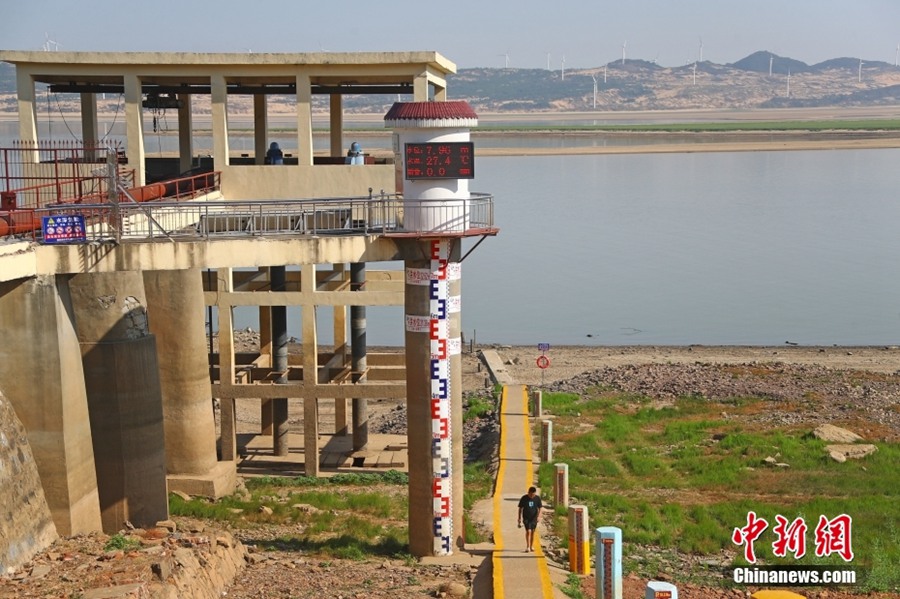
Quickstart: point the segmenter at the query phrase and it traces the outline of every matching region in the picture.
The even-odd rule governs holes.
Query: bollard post
[[[586,575],[590,573],[590,543],[588,509],[585,505],[573,505],[568,508],[569,556],[569,571],[577,574]]]
[[[556,469],[554,481],[554,507],[559,506],[568,507],[569,502],[568,471],[568,465],[564,463],[558,463],[554,465]]]
[[[531,392],[532,406],[532,415],[536,418],[542,418],[542,390],[534,390]]]
[[[552,461],[552,421],[548,420],[543,420],[541,423],[541,445],[540,450],[542,463]]]
[[[622,572],[622,532],[620,528],[608,526],[595,529],[596,547],[596,599],[622,599],[623,595]]]
[[[649,581],[646,588],[645,599],[677,599],[678,597],[677,589],[673,584],[659,581]]]

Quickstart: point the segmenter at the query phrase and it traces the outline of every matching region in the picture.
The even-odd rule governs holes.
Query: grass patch
[[[679,398],[666,407],[654,407],[646,398],[595,389],[582,398],[568,394],[545,394],[554,408],[556,438],[555,461],[569,464],[569,489],[573,502],[588,505],[592,526],[621,526],[626,543],[712,556],[727,550],[740,564],[744,549],[731,541],[732,530],[746,525],[749,510],[768,521],[769,526],[754,544],[755,554],[766,563],[844,565],[838,554],[816,559],[814,533],[820,514],[830,519],[845,513],[853,517],[852,544],[855,555],[853,565],[866,575],[862,586],[871,591],[900,591],[900,534],[895,526],[885,524],[900,522],[900,444],[877,443],[878,451],[864,460],[839,464],[826,457],[824,443],[809,434],[811,427],[759,426],[749,417],[773,410],[772,402],[761,398],[745,397],[720,402],[692,396]],[[798,561],[790,553],[786,559],[773,556],[775,516],[780,514],[790,521],[802,516],[807,524],[807,555]],[[555,467],[545,463],[539,470],[540,485],[552,489]],[[554,533],[567,537],[566,510],[556,510]],[[752,373],[738,373],[734,376],[756,376]],[[789,465],[777,468],[771,461]]]
[[[131,551],[140,548],[141,544],[138,539],[127,536],[120,533],[116,533],[110,537],[104,546],[104,551],[108,552],[113,551]]]

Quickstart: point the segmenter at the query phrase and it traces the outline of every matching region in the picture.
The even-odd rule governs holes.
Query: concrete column
[[[192,124],[192,108],[191,104],[192,94],[178,94],[177,98],[179,102],[178,113],[179,159],[179,164],[180,172],[184,172],[190,170],[193,165]]]
[[[552,420],[541,420],[540,460],[543,463],[552,461]]]
[[[554,507],[562,506],[563,507],[568,507],[569,499],[569,479],[568,464],[562,463],[555,464],[554,491]]]
[[[272,344],[273,352],[272,356],[275,384],[287,384],[288,376],[287,308],[283,305],[271,306]],[[288,456],[289,449],[288,398],[276,398],[271,401],[273,437],[273,449],[276,456]],[[281,292],[285,290],[286,276],[286,268],[282,266],[272,266],[270,270],[272,292]]]
[[[268,129],[267,106],[267,96],[263,94],[256,94],[253,99],[254,117],[254,164],[261,165],[265,164],[265,158],[268,147]]]
[[[93,146],[101,137],[98,132],[98,126],[96,97],[96,93],[80,93],[82,139],[85,144]],[[96,156],[90,156],[92,160]]]
[[[296,78],[297,112],[297,130],[298,166],[311,166],[313,162],[312,117],[311,101],[312,103],[311,82],[308,74],[298,74]]]
[[[143,281],[140,272],[111,273],[75,275],[69,283],[85,378],[95,458],[103,528],[108,533],[119,531],[128,521],[137,526],[150,526],[168,517],[165,444],[162,402],[156,340],[149,330]]]
[[[318,399],[314,397],[305,397],[304,402],[304,471],[307,476],[319,476],[318,438]],[[318,353],[316,319],[315,306],[304,305],[302,311],[303,375],[304,382],[310,381],[314,382],[318,380]],[[306,264],[301,267],[301,279],[303,291],[314,291],[316,286],[315,264]]]
[[[446,86],[440,86],[434,85],[434,101],[439,102],[447,101],[447,90]]]
[[[35,87],[34,81],[30,73],[20,66],[16,66],[16,73],[17,99],[18,110],[19,130],[19,139],[26,142],[36,142],[38,138],[37,133],[37,111]],[[37,161],[36,155],[34,160]]]
[[[586,575],[590,573],[591,566],[590,559],[590,540],[588,508],[584,505],[573,505],[568,507],[568,525],[569,571],[577,574]]]
[[[232,386],[235,379],[235,368],[232,305],[218,305],[218,341],[219,363],[219,387]],[[235,408],[234,399],[221,398],[220,403],[220,435],[221,457],[223,461],[235,461],[237,457],[237,450]],[[232,268],[219,268],[217,274],[216,289],[226,293],[234,292],[233,273]]]
[[[340,157],[344,155],[343,142],[343,119],[342,96],[340,93],[330,94],[330,153],[332,157]]]
[[[622,562],[622,530],[617,527],[607,526],[595,528],[595,558],[596,586],[595,591],[597,599],[623,599]]]
[[[335,365],[345,367],[347,364],[346,354],[347,350],[347,306],[341,305],[335,305],[333,311],[334,355],[332,359]],[[335,434],[343,436],[349,434],[348,421],[347,398],[335,398]]]
[[[429,100],[429,84],[427,72],[423,72],[415,77],[413,83],[413,100],[416,102],[425,102]]]
[[[72,536],[101,530],[100,506],[86,390],[67,277],[39,276],[31,279],[0,283],[0,328],[3,332],[3,341],[0,345],[0,386],[25,428],[53,521],[60,536]]]
[[[678,599],[678,594],[677,587],[671,583],[659,581],[649,581],[645,590],[645,599]]]
[[[143,96],[141,86],[141,81],[138,76],[132,73],[127,73],[124,77],[124,91],[126,134],[127,145],[126,152],[129,168],[135,169],[135,186],[143,186],[146,182],[145,154],[143,136],[142,104]]]
[[[352,362],[351,367],[353,383],[364,383],[366,379],[367,359],[366,328],[366,307],[354,305],[350,308],[351,316],[351,346]],[[354,451],[364,451],[368,444],[368,423],[367,400],[363,398],[352,398],[352,446]],[[364,292],[366,276],[365,263],[352,263],[351,268],[351,278],[350,289],[354,292]]]
[[[146,272],[143,276],[146,293],[150,332],[156,337],[158,346],[166,349],[159,352],[159,371],[165,432],[165,450],[169,489],[210,497],[219,497],[233,491],[235,463],[223,464],[220,473],[216,452],[216,432],[209,377],[203,308],[202,274],[199,269]]]
[[[210,79],[211,89],[211,102],[213,146],[213,157],[215,168],[221,170],[229,165],[228,117],[227,112],[227,84],[224,76],[220,74],[213,74]]]
[[[407,387],[409,473],[409,532],[411,553],[417,556],[450,555],[459,531],[454,531],[454,522],[461,519],[455,512],[462,510],[462,505],[455,506],[453,483],[462,479],[454,473],[454,440],[459,441],[462,431],[453,431],[452,402],[453,361],[450,357],[451,327],[448,308],[452,294],[450,281],[459,278],[458,263],[452,263],[449,240],[410,241],[411,247],[405,248],[407,256],[422,255],[428,259],[407,259],[405,263],[405,331]]]
[[[543,414],[542,413],[542,390],[534,390],[531,392],[532,402],[532,415],[536,418],[541,418]]]

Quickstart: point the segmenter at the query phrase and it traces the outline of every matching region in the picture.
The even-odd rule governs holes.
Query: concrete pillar
[[[366,307],[354,305],[351,308],[351,353],[352,357],[351,370],[353,383],[364,383],[366,379],[367,361],[366,324]],[[363,398],[352,398],[352,446],[354,451],[364,451],[368,444],[368,423],[367,400]],[[365,287],[366,275],[364,263],[352,263],[351,268],[351,276],[350,289],[354,292],[363,292]]]
[[[590,538],[588,508],[584,505],[573,505],[568,507],[568,536],[569,558],[569,571],[577,574],[586,575],[590,573],[591,566],[590,559]]]
[[[254,164],[260,165],[264,164],[268,146],[268,138],[267,96],[263,94],[258,94],[253,97],[254,119]]]
[[[450,343],[451,327],[448,306],[452,295],[450,281],[459,279],[459,263],[451,263],[450,242],[446,239],[410,243],[421,244],[418,248],[409,248],[409,255],[422,254],[429,259],[406,259],[405,309],[409,471],[409,521],[410,551],[415,556],[449,555],[460,531],[454,531],[454,522],[461,520],[455,511],[461,511],[463,506],[454,504],[454,482],[461,486],[461,474],[454,473],[454,445],[461,443],[462,430],[454,430],[452,412],[452,361],[450,357]],[[461,414],[461,391],[458,410]]]
[[[347,363],[347,305],[333,306],[333,320],[334,354],[332,358],[333,364],[338,367],[346,367]],[[349,434],[347,400],[346,398],[335,398],[335,435],[345,436]],[[342,265],[334,265],[337,267]]]
[[[101,530],[100,506],[86,390],[67,277],[39,276],[31,279],[0,283],[0,328],[3,332],[3,341],[0,345],[0,387],[25,427],[54,524],[61,536],[72,536]]]
[[[179,102],[178,112],[179,161],[180,172],[184,172],[190,170],[193,165],[192,122],[191,100],[193,96],[185,93],[176,95]]]
[[[312,102],[311,82],[309,74],[299,74],[296,78],[297,116],[297,130],[298,166],[312,166],[313,160],[312,117],[311,101]]]
[[[536,418],[542,418],[542,390],[534,390],[531,392],[532,404],[532,415]]]
[[[85,376],[103,528],[108,533],[119,531],[128,521],[137,526],[150,526],[168,517],[165,446],[162,401],[155,337],[149,332],[143,281],[140,272],[111,273],[74,275],[70,282],[70,291]]]
[[[318,449],[318,401],[316,397],[305,397],[304,402],[304,471],[307,476],[317,477],[320,471]],[[315,306],[304,306],[301,313],[302,323],[303,365],[303,381],[318,381],[318,349]],[[301,284],[304,291],[314,291],[316,286],[315,264],[304,264],[301,268]]]
[[[649,581],[645,590],[645,599],[678,599],[677,587],[671,583],[658,581]]]
[[[228,118],[227,111],[227,83],[224,76],[220,74],[215,74],[210,77],[211,91],[211,110],[213,145],[213,160],[216,169],[222,169],[229,164]]]
[[[147,299],[149,328],[161,349],[158,359],[165,433],[165,448],[169,490],[178,490],[190,494],[218,498],[233,491],[235,479],[235,462],[219,464],[217,460],[215,423],[210,385],[205,332],[202,274],[198,269],[164,271],[146,271],[143,276]]]
[[[608,526],[595,528],[595,558],[596,586],[595,590],[597,599],[623,599],[622,566],[622,530],[617,527]]]
[[[127,145],[126,152],[129,168],[135,169],[135,186],[143,186],[146,182],[145,154],[143,136],[143,120],[142,107],[143,95],[140,80],[137,75],[130,73],[124,76],[124,91],[126,134]]]
[[[552,461],[552,420],[541,420],[541,427],[540,454],[540,461],[543,463]]]
[[[16,83],[19,129],[19,139],[26,142],[36,142],[38,138],[37,133],[37,111],[35,85],[31,74],[21,67],[16,66]]]
[[[555,464],[554,491],[554,507],[562,506],[563,507],[568,507],[569,499],[569,479],[568,464],[562,463]]]
[[[218,331],[219,373],[220,385],[230,385],[234,383],[236,373],[234,353],[233,324],[233,308],[229,305],[221,305],[218,310]],[[226,461],[235,461],[237,457],[237,448],[235,410],[235,399],[221,398],[220,403],[220,434],[221,460]],[[216,289],[229,293],[234,291],[233,272],[231,268],[219,268],[217,272]]]
[[[283,305],[276,305],[271,307],[272,344],[273,351],[272,358],[275,380],[275,384],[285,384],[288,380],[288,359],[287,308]],[[273,449],[276,456],[288,456],[289,449],[288,398],[276,398],[271,401],[273,437]],[[286,268],[282,266],[272,266],[270,270],[272,292],[281,292],[285,290],[286,280]]]
[[[81,93],[80,97],[81,113],[82,139],[86,146],[94,146],[101,137],[98,132],[98,126],[96,97],[96,93]],[[87,155],[92,160],[97,157],[93,155]]]
[[[343,142],[343,117],[342,94],[334,93],[329,96],[330,102],[330,155],[333,157],[340,157],[344,155]]]
[[[427,72],[418,75],[414,78],[413,85],[413,100],[416,102],[424,102],[429,101],[429,84]]]

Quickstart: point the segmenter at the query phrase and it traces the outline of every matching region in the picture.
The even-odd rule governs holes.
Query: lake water
[[[900,343],[900,150],[873,150],[504,157],[479,157],[471,189],[494,194],[499,236],[485,240],[463,263],[463,326],[467,339],[514,344],[737,344],[884,345]],[[369,344],[399,345],[403,342],[402,308],[368,308]],[[322,308],[322,343],[330,343],[329,309]],[[253,312],[240,312],[238,325],[257,327]],[[289,313],[291,334],[299,337],[299,311]],[[480,138],[479,146],[509,145],[509,139]],[[558,139],[529,138],[531,144],[559,145]],[[475,243],[467,239],[464,252]]]

